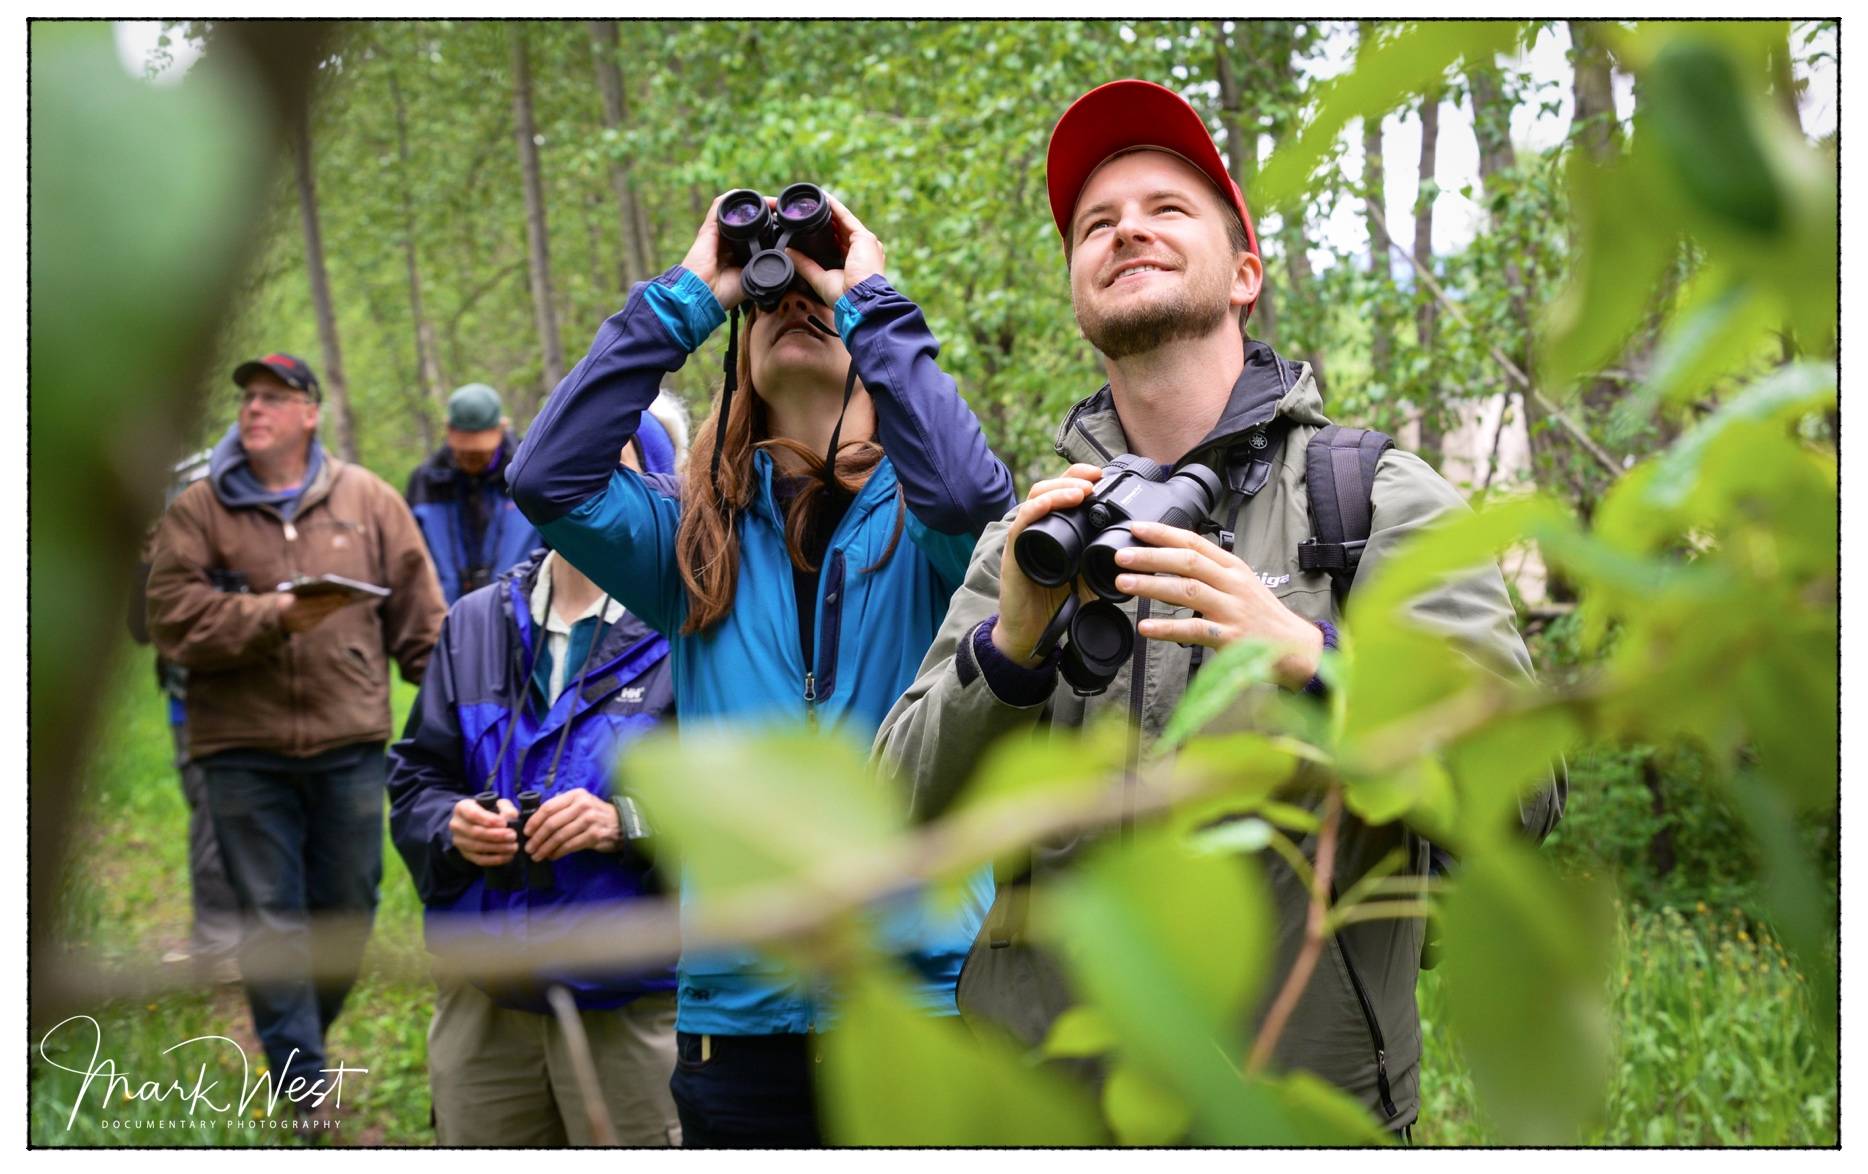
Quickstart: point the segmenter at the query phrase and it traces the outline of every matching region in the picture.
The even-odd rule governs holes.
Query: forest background
[[[814,179],[836,191],[889,245],[889,277],[925,309],[952,373],[1022,488],[1054,467],[1050,434],[1066,408],[1102,380],[1068,313],[1062,263],[1043,198],[1043,148],[1057,113],[1092,82],[1132,75],[1175,85],[1205,112],[1251,202],[1263,169],[1313,121],[1328,78],[1402,29],[1373,22],[565,22],[375,22],[344,25],[317,69],[310,112],[267,184],[266,218],[220,336],[194,447],[210,444],[232,419],[234,362],[276,348],[307,356],[327,387],[326,442],[399,484],[437,442],[446,393],[469,380],[500,387],[520,430],[628,288],[679,258],[715,193]],[[1477,505],[1537,490],[1587,521],[1624,471],[1670,445],[1750,379],[1804,357],[1788,329],[1720,362],[1687,397],[1669,389],[1665,324],[1702,304],[1705,252],[1686,242],[1663,249],[1638,295],[1644,319],[1573,393],[1537,343],[1572,274],[1577,158],[1608,165],[1623,155],[1644,97],[1613,26],[1550,21],[1524,27],[1502,51],[1470,54],[1386,117],[1350,119],[1320,144],[1302,198],[1257,210],[1270,284],[1252,333],[1315,368],[1333,419],[1388,430],[1452,475]],[[1588,1139],[1636,1144],[1830,1143],[1836,1135],[1836,1059],[1800,968],[1772,936],[1764,848],[1702,752],[1689,744],[1629,741],[1592,745],[1572,761],[1570,814],[1549,847],[1561,873],[1611,884],[1621,927],[1610,986],[1618,1027],[1608,1105]],[[116,671],[112,722],[90,772],[80,834],[118,860],[104,876],[73,878],[66,933],[126,960],[183,932],[181,809],[142,652]],[[386,981],[359,989],[339,1039],[381,1064],[362,1138],[423,1142],[422,986]],[[1789,21],[1763,90],[1834,166],[1834,94],[1835,24]],[[1450,1143],[1496,1140],[1443,1023],[1439,976],[1423,983],[1428,1055],[1422,1139]],[[1558,677],[1592,657],[1573,586],[1560,571],[1525,594],[1522,618],[1542,673]],[[227,1016],[225,992],[194,992],[107,1019],[130,1034]],[[392,862],[375,950],[419,954],[413,895]],[[35,1139],[127,1142],[106,1132],[63,1136],[70,1091],[35,1081]],[[1834,907],[1838,844],[1831,810],[1796,828]],[[152,76],[215,46],[209,26],[170,25],[145,65]],[[719,337],[672,379],[697,419],[719,383]],[[1443,187],[1433,179],[1448,127],[1471,138],[1472,181]],[[1403,134],[1414,147],[1416,183],[1386,172],[1384,140]],[[1528,461],[1501,460],[1515,428],[1527,438]],[[1528,65],[1556,52],[1563,76]]]

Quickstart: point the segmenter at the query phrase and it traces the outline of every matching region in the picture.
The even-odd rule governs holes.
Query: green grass
[[[1833,1145],[1837,1140],[1835,1059],[1817,1041],[1799,971],[1752,919],[1732,907],[1649,907],[1626,905],[1612,980],[1614,1067],[1601,1122],[1588,1141],[1619,1145]],[[62,915],[67,938],[122,964],[144,966],[187,937],[186,811],[170,759],[164,704],[154,691],[147,650],[137,650],[115,671],[98,752],[87,778]],[[328,1041],[330,1056],[370,1070],[345,1087],[346,1124],[332,1139],[339,1144],[428,1145],[434,1140],[429,1127],[425,1039],[433,1001],[429,984],[386,980],[374,966],[392,952],[405,962],[422,958],[419,902],[399,858],[385,840],[385,874],[377,925],[363,973]],[[117,1003],[89,1011],[100,1023],[104,1052],[139,1079],[193,1079],[193,1072],[162,1050],[194,1035],[225,1034],[242,1043],[257,1069],[263,1062],[238,988],[184,991],[144,1004]],[[66,1128],[81,1078],[46,1065],[36,1050],[47,1023],[35,1023],[30,1094],[30,1137],[36,1145],[290,1145],[290,1134],[248,1126],[190,1130],[111,1129],[99,1123],[117,1117],[176,1118],[184,1112],[119,1103],[103,1110],[94,1087],[72,1127]],[[1440,976],[1428,971],[1420,988],[1424,1043],[1420,1145],[1483,1145],[1495,1141],[1478,1107],[1472,1082],[1447,1032]],[[208,1073],[226,1089],[242,1082],[237,1060],[230,1054]],[[415,690],[398,682],[393,697],[398,731]]]
[[[86,777],[64,889],[61,922],[68,940],[115,963],[143,968],[187,939],[190,906],[187,876],[187,813],[171,758],[165,700],[155,692],[148,649],[134,649],[113,673],[98,750]],[[421,960],[420,902],[384,827],[384,873],[376,925],[362,975],[327,1040],[328,1056],[369,1073],[345,1080],[342,1127],[330,1136],[336,1144],[427,1145],[434,1140],[428,1121],[426,1034],[434,1003],[430,984],[386,980],[377,963],[391,954]],[[197,1064],[207,1062],[207,1080],[221,1083],[210,1099],[222,1104],[245,1083],[240,1059],[226,1046],[198,1045],[179,1056],[163,1056],[164,1049],[197,1036],[225,1034],[246,1050],[255,1077],[265,1064],[238,986],[187,990],[145,1003],[117,1002],[86,1010],[99,1024],[100,1052],[136,1078],[195,1085]],[[31,1038],[30,1137],[34,1145],[294,1145],[290,1132],[266,1128],[251,1104],[241,1127],[226,1126],[227,1116],[203,1108],[197,1117],[214,1124],[204,1129],[109,1127],[112,1120],[186,1119],[185,1101],[175,1096],[160,1104],[100,1103],[104,1080],[94,1083],[68,1127],[83,1077],[54,1068],[39,1056],[39,1043],[51,1024],[35,1020]],[[80,1068],[91,1050],[88,1026],[70,1026],[54,1041],[53,1058]],[[397,680],[391,693],[397,732],[416,690]]]
[[[1625,909],[1611,985],[1612,1068],[1601,1125],[1584,1140],[1592,1144],[1673,1146],[1836,1145],[1837,1059],[1818,1041],[1803,977],[1785,951],[1736,908],[1718,909],[1699,903],[1688,909]],[[1421,1121],[1413,1134],[1418,1145],[1482,1145],[1494,1142],[1476,1102],[1471,1079],[1446,1028],[1446,1004],[1438,973],[1426,972],[1419,990],[1424,1042]]]

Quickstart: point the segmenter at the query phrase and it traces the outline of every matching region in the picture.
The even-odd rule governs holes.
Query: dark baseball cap
[[[305,361],[290,354],[275,352],[258,359],[246,361],[235,368],[232,378],[236,385],[243,388],[250,379],[263,372],[272,374],[290,387],[309,393],[315,401],[322,401],[321,388],[315,375]]]
[[[471,383],[457,388],[450,396],[447,408],[447,426],[452,429],[468,432],[485,431],[501,427],[503,408],[499,394],[495,389],[485,383]]]
[[[1082,190],[1094,171],[1114,155],[1140,148],[1161,149],[1180,156],[1204,175],[1241,218],[1251,253],[1260,255],[1254,225],[1241,190],[1230,175],[1202,117],[1181,95],[1163,86],[1138,79],[1124,79],[1098,86],[1077,99],[1056,123],[1048,148],[1046,164],[1048,196],[1059,235],[1068,238],[1070,220]]]

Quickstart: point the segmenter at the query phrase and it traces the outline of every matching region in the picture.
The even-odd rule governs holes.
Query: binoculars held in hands
[[[785,249],[793,247],[827,270],[843,267],[845,255],[833,229],[830,200],[819,186],[809,183],[795,183],[782,190],[774,205],[753,189],[735,189],[722,199],[716,217],[719,234],[736,264],[742,268],[741,283],[747,299],[763,311],[774,310],[787,290],[798,284],[812,298],[821,301],[807,283],[797,277],[795,264]]]
[[[550,862],[534,860],[527,853],[526,824],[540,807],[540,796],[537,791],[529,790],[518,793],[518,816],[507,820],[507,826],[515,831],[518,840],[514,857],[505,864],[484,868],[488,886],[493,890],[507,892],[529,889],[540,890],[551,889],[555,883]],[[495,814],[499,811],[497,794],[487,789],[474,798],[482,809]]]
[[[1123,455],[1110,463],[1084,503],[1048,514],[1021,532],[1014,544],[1014,557],[1025,575],[1040,586],[1059,588],[1081,577],[1099,598],[1082,604],[1074,592],[1066,598],[1033,651],[1044,656],[1062,640],[1060,673],[1079,695],[1102,693],[1132,653],[1135,635],[1133,624],[1118,605],[1131,596],[1116,587],[1116,551],[1141,544],[1132,534],[1133,522],[1148,521],[1196,531],[1224,492],[1221,477],[1206,465],[1193,463],[1170,475],[1162,465],[1141,456]]]
[[[1114,586],[1120,570],[1113,557],[1118,550],[1142,544],[1131,534],[1134,521],[1149,521],[1187,530],[1197,530],[1221,495],[1224,485],[1219,475],[1203,464],[1189,464],[1171,475],[1159,464],[1141,456],[1123,455],[1110,463],[1086,500],[1073,508],[1051,512],[1022,531],[1014,545],[1014,555],[1021,569],[1033,582],[1046,587],[1063,586],[1079,576],[1103,600],[1120,603],[1130,597]]]

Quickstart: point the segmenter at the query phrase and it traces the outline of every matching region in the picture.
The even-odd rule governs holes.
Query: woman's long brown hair
[[[682,491],[682,510],[676,538],[678,568],[688,595],[688,615],[681,632],[691,635],[704,631],[726,616],[734,603],[739,559],[738,517],[750,505],[756,486],[752,454],[757,449],[784,450],[799,457],[807,481],[788,506],[785,519],[786,546],[794,566],[809,573],[818,569],[809,562],[803,547],[832,488],[824,456],[792,438],[770,437],[766,409],[751,384],[749,345],[737,348],[737,392],[730,397],[724,442],[715,478],[715,456],[722,397],[717,397],[707,417],[698,427],[688,455]],[[864,487],[884,454],[881,446],[872,440],[841,442],[835,459],[835,490],[852,497]],[[877,561],[857,573],[867,573],[886,563],[897,547],[905,522],[905,504],[898,486],[895,527],[887,547]]]

